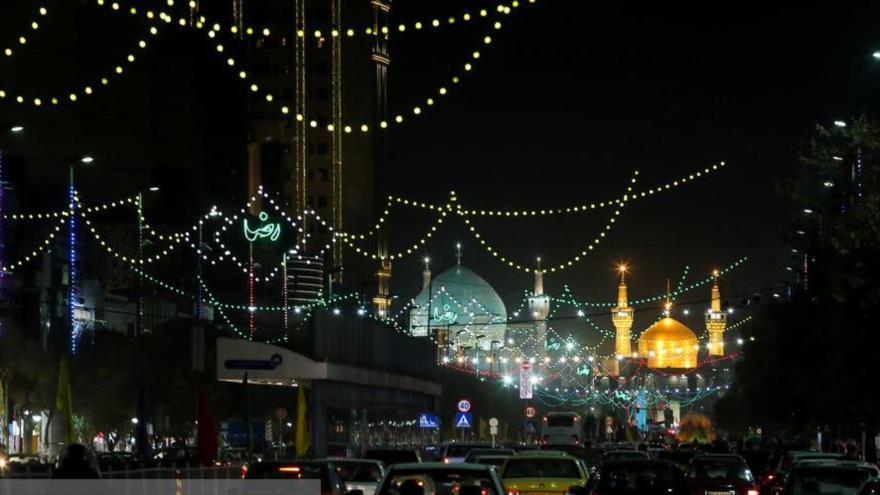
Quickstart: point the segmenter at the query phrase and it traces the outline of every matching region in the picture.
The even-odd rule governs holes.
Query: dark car
[[[686,472],[687,483],[693,493],[700,495],[714,493],[723,493],[731,495],[759,495],[759,487],[752,473],[744,459],[735,455],[698,455],[692,459]]]
[[[681,470],[671,463],[644,459],[645,460],[627,460],[611,461],[604,463],[599,472],[598,480],[591,482],[592,495],[690,495],[685,478]]]
[[[495,466],[497,468],[501,468],[510,456],[506,455],[478,455],[468,460],[467,463]]]
[[[386,466],[390,466],[395,464],[408,463],[413,463],[422,462],[421,455],[417,449],[376,448],[374,449],[367,449],[362,457],[365,459],[370,459],[380,461]]]
[[[682,470],[686,470],[689,463],[697,454],[697,452],[692,450],[678,451],[680,450],[667,450],[663,451],[657,452],[656,456],[656,460],[669,462],[674,464]]]
[[[637,460],[649,458],[648,453],[644,451],[630,450],[614,450],[610,451],[603,452],[602,463],[613,461],[634,459]]]
[[[495,448],[476,448],[469,451],[462,462],[468,463],[472,463],[475,458],[481,456],[511,456],[517,454],[513,449]]]
[[[874,470],[852,465],[839,465],[833,464],[808,464],[801,466],[796,466],[787,473],[783,494],[788,495],[843,494],[857,493],[866,483],[876,478]]]
[[[447,463],[454,463],[463,462],[469,452],[475,449],[492,449],[492,446],[488,444],[472,443],[451,443],[443,446],[440,456],[442,462]]]

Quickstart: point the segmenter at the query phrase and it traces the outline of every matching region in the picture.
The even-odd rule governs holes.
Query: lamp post
[[[68,221],[69,232],[68,241],[68,319],[71,354],[76,354],[77,348],[76,307],[78,303],[78,298],[76,286],[78,273],[76,269],[77,257],[76,242],[77,244],[76,219],[78,203],[75,186],[75,167],[78,163],[89,167],[94,161],[93,157],[87,155],[80,158],[78,162],[74,161],[69,162],[69,178],[68,201],[69,214]]]

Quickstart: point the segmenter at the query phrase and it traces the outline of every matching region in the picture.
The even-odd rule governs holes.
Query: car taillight
[[[248,471],[248,466],[246,465],[242,465],[241,468],[241,478],[243,479],[245,478]]]
[[[282,466],[284,467],[279,467],[278,470],[280,472],[295,473],[299,473],[300,471],[300,467],[296,466]]]
[[[449,464],[451,462],[449,458],[443,458],[443,463]]]
[[[519,493],[518,489],[508,489],[507,491],[507,495],[519,495]]]
[[[747,495],[759,495],[759,491],[754,489],[751,489],[747,491]]]

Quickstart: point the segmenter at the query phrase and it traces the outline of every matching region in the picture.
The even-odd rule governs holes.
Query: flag
[[[217,428],[207,395],[201,385],[197,385],[197,444],[198,456],[200,464],[204,466],[211,466],[216,457],[219,445]]]
[[[248,454],[253,453],[254,447],[250,414],[249,407],[248,378],[248,374],[246,371],[242,379],[243,394],[243,418],[246,437],[246,444]]]
[[[295,440],[296,457],[301,458],[305,458],[308,453],[310,445],[307,424],[307,408],[306,397],[304,387],[300,385],[298,389]]]
[[[152,457],[152,450],[149,439],[147,427],[148,423],[145,407],[144,390],[143,384],[141,383],[138,393],[137,407],[136,416],[137,420],[135,436],[136,446],[136,451],[141,454],[143,460],[148,462]]]
[[[69,369],[66,355],[62,355],[59,368],[58,383],[58,387],[56,401],[56,408],[59,415],[59,418],[63,420],[65,430],[63,439],[67,445],[75,443],[76,438],[73,421],[73,411],[71,387],[69,373]]]

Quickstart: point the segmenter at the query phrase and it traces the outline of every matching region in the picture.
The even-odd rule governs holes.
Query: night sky
[[[751,263],[725,280],[725,293],[733,299],[772,289],[785,275],[788,212],[773,185],[795,169],[798,154],[815,124],[877,110],[880,64],[870,54],[880,47],[880,7],[875,1],[793,2],[636,3],[541,0],[518,8],[487,48],[481,44],[487,23],[477,21],[436,34],[414,33],[395,35],[391,47],[391,112],[405,111],[436,92],[478,47],[482,55],[474,71],[425,115],[390,134],[390,190],[396,195],[441,203],[453,188],[466,208],[539,209],[594,202],[617,196],[634,170],[641,171],[636,189],[654,186],[725,160],[726,169],[662,195],[632,203],[596,251],[563,275],[547,275],[548,291],[555,293],[567,282],[581,298],[608,300],[615,294],[613,263],[626,259],[633,268],[631,293],[635,297],[663,292],[666,277],[677,279],[686,264],[694,279],[745,255]],[[169,73],[162,87],[150,86],[150,102],[142,102],[145,89],[135,74],[108,93],[68,114],[23,112],[7,101],[0,103],[0,125],[19,121],[28,127],[27,143],[9,145],[20,150],[55,157],[94,151],[113,163],[175,161],[189,156],[161,158],[162,151],[136,145],[138,135],[175,134],[185,143],[187,130],[223,116],[236,119],[246,90],[210,61],[206,44],[204,63],[189,64],[200,52],[192,49],[150,70]],[[593,238],[607,219],[607,209],[594,214],[529,220],[476,219],[491,244],[525,262],[539,255],[554,264],[570,257]],[[454,220],[427,250],[440,271],[453,263],[453,244],[460,239],[465,247],[464,262],[494,284],[510,306],[532,282],[528,275],[507,270],[484,252]],[[66,7],[70,21],[42,34],[40,55],[43,72],[65,50],[56,48],[70,33],[118,19],[86,5]],[[394,0],[393,23],[448,15],[495,5],[481,0]],[[211,82],[202,101],[174,103],[176,62]],[[28,22],[36,4],[16,0],[0,8],[0,32],[9,38]],[[422,236],[431,221],[427,214],[402,214],[392,218],[395,246]],[[411,298],[421,282],[418,257],[397,264],[393,291]],[[122,23],[91,34],[90,46],[119,46],[130,41],[132,26]],[[139,105],[165,104],[169,120],[157,129],[136,121]],[[237,158],[220,142],[186,143],[191,155],[218,153],[233,163]],[[0,83],[18,77],[6,67],[23,67],[0,60]],[[105,64],[117,54],[90,53],[88,63]],[[27,199],[28,206],[40,206],[41,197],[37,193]],[[174,55],[176,49],[166,39],[160,50]],[[707,299],[708,293],[687,296],[694,300]]]

